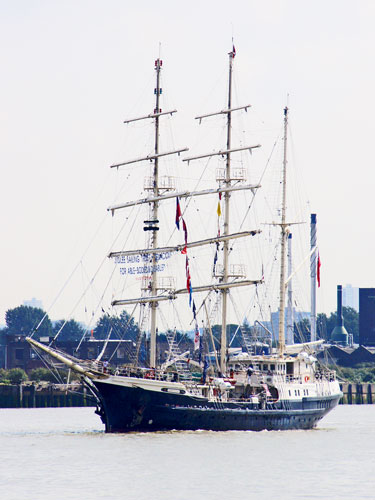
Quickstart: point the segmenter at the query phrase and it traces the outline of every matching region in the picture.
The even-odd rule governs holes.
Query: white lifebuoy
[[[305,376],[304,378],[304,382],[308,382],[310,378],[308,377],[310,376]]]

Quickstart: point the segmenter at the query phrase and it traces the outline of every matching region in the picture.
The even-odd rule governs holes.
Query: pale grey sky
[[[149,102],[141,101],[153,86],[153,62],[160,50],[164,63],[163,77],[171,106],[179,109],[174,139],[176,146],[194,146],[193,117],[203,111],[214,111],[225,104],[223,89],[215,86],[221,77],[226,82],[227,56],[233,35],[237,51],[236,64],[238,91],[243,104],[251,103],[258,123],[271,137],[280,126],[288,93],[293,137],[293,155],[304,181],[311,211],[318,214],[318,237],[322,266],[322,285],[318,295],[318,311],[330,312],[335,309],[336,285],[350,283],[354,286],[375,287],[373,217],[374,181],[373,150],[375,72],[373,58],[375,43],[375,3],[370,0],[318,0],[311,2],[300,0],[178,2],[174,1],[66,0],[62,1],[0,0],[1,76],[0,80],[1,244],[0,324],[4,322],[5,311],[35,297],[48,307],[82,253],[113,197],[109,165],[128,156],[129,145],[124,142],[124,118],[150,112]],[[98,256],[108,248],[109,235],[97,247]],[[56,320],[66,313],[63,308],[50,315]],[[269,151],[267,143],[262,154],[267,158]]]

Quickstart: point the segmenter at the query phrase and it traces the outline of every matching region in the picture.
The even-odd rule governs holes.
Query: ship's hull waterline
[[[149,390],[143,387],[137,387],[136,378],[133,386],[118,385],[104,381],[94,381],[101,403],[100,413],[107,432],[112,433],[165,431],[172,430],[209,430],[216,431],[239,430],[249,430],[253,431],[272,430],[313,429],[321,419],[338,404],[342,393],[316,398],[304,398],[299,401],[280,401],[276,403],[267,403],[261,407],[260,403],[238,402],[211,402],[201,397],[196,397],[189,394],[176,394],[168,392]]]

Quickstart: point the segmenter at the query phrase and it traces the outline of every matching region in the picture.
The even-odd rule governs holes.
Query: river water
[[[218,432],[166,432],[162,433],[115,435],[105,434],[100,420],[90,408],[0,409],[0,498],[4,500],[85,499],[127,500],[244,499],[375,499],[375,405],[357,406],[340,406],[323,419],[318,428],[310,431]]]

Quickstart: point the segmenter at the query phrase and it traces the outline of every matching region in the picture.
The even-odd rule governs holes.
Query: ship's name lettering
[[[160,263],[162,264],[150,265],[139,266],[121,267],[120,270],[120,274],[124,275],[128,274],[129,275],[141,275],[150,274],[158,272],[161,272],[165,270],[166,266],[164,263]]]
[[[136,255],[121,255],[115,257],[115,264],[126,264],[147,263],[153,263],[153,254],[138,254]],[[162,252],[154,254],[155,262],[159,262],[161,260],[167,260],[171,258],[172,252],[166,251],[168,252]]]

